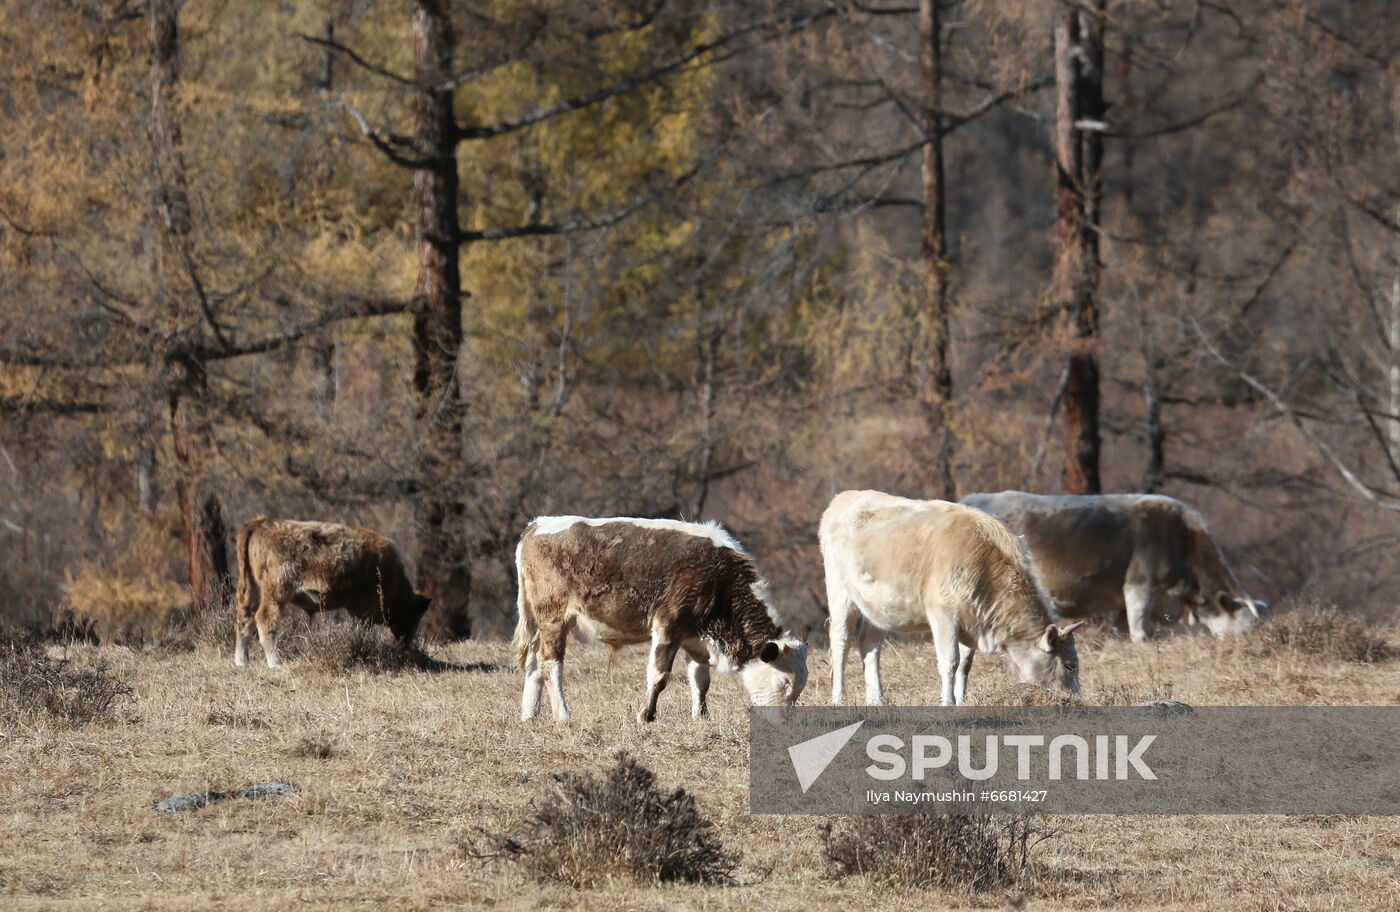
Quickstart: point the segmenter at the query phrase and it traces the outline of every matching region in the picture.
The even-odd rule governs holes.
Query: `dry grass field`
[[[503,642],[470,642],[435,652],[443,660],[488,667],[465,671],[375,673],[332,669],[304,654],[283,670],[233,669],[226,644],[183,651],[72,647],[67,656],[77,667],[103,660],[134,689],[109,721],[67,728],[37,720],[0,720],[0,900],[7,910],[63,908],[420,908],[444,906],[502,909],[921,909],[957,907],[1056,909],[1392,909],[1400,907],[1400,820],[1381,817],[1077,817],[1045,821],[1062,833],[1038,851],[1039,875],[1023,895],[890,890],[827,872],[819,819],[748,816],[745,700],[737,680],[716,678],[709,721],[691,723],[684,685],[667,690],[658,722],[646,728],[632,721],[640,695],[643,652],[622,652],[610,667],[603,648],[572,643],[566,672],[575,720],[562,728],[545,716],[530,725],[517,722],[519,682]],[[623,749],[656,772],[662,786],[691,789],[726,847],[743,853],[736,886],[639,886],[621,882],[588,892],[531,881],[516,864],[484,862],[471,853],[482,830],[512,830],[552,771],[603,769]],[[1400,701],[1400,661],[1363,662],[1317,655],[1305,641],[1257,635],[1228,643],[1183,636],[1141,645],[1089,637],[1081,646],[1087,702],[1121,702],[1165,696],[1197,704],[1388,704]],[[888,692],[895,703],[927,703],[933,691],[930,645],[904,642],[887,649]],[[278,780],[295,783],[301,793],[261,802],[232,799],[178,815],[157,814],[151,804],[172,794]],[[982,661],[973,672],[972,699],[1011,692],[998,662]],[[816,649],[805,703],[825,703],[829,689],[828,655]]]

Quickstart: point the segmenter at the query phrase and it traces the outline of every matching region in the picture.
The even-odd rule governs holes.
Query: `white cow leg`
[[[521,706],[521,721],[527,721],[534,718],[539,712],[542,693],[543,675],[537,653],[532,646],[527,658],[524,674],[524,683]]]
[[[967,684],[975,653],[974,648],[963,644],[959,644],[960,658],[957,668],[954,686],[954,702],[959,705],[965,703]]]
[[[848,599],[844,586],[831,569],[827,571],[827,585],[829,620],[829,632],[831,645],[832,679],[831,703],[839,705],[844,701],[844,670],[850,639],[861,616]]]
[[[711,676],[711,670],[707,662],[698,661],[688,655],[688,675],[691,687],[692,705],[692,717],[697,720],[708,716],[707,697]]]
[[[858,644],[861,655],[866,689],[866,703],[875,707],[884,703],[879,663],[881,648],[885,633],[867,620],[860,630]]]
[[[958,699],[955,690],[955,681],[960,662],[956,627],[953,622],[939,619],[931,623],[941,685],[940,705],[957,705]]]
[[[547,662],[549,689],[552,706],[555,718],[559,721],[569,721],[570,713],[565,696],[562,677],[563,664],[562,659]]]
[[[1152,587],[1144,584],[1129,584],[1124,587],[1124,594],[1127,622],[1131,639],[1135,642],[1143,642],[1151,636],[1154,626],[1152,610],[1155,599]]]

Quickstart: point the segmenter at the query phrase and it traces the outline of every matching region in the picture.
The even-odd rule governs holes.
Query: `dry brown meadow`
[[[282,670],[232,668],[227,645],[181,652],[72,647],[75,664],[104,658],[135,690],[113,721],[72,728],[4,722],[0,738],[0,894],[5,908],[221,908],[240,909],[455,906],[500,909],[910,909],[1017,906],[1021,899],[996,891],[973,896],[878,890],[858,879],[832,880],[823,861],[819,818],[752,817],[747,814],[746,703],[737,680],[716,678],[709,721],[692,724],[683,682],[673,682],[653,726],[632,722],[640,694],[643,652],[622,652],[610,666],[603,648],[571,643],[566,679],[576,720],[561,728],[545,716],[529,725],[517,722],[519,682],[503,642],[469,642],[435,652],[443,660],[501,666],[496,670],[379,673],[330,670],[304,656]],[[1040,850],[1041,874],[1024,900],[1030,909],[1392,909],[1400,907],[1400,820],[1383,817],[1078,817],[1047,821],[1064,833]],[[641,887],[621,883],[590,892],[532,883],[514,865],[481,862],[467,850],[481,829],[510,829],[551,771],[602,768],[622,748],[653,769],[663,785],[691,789],[727,847],[743,852],[738,885]],[[1388,704],[1400,701],[1400,662],[1312,658],[1287,645],[1177,637],[1146,644],[1090,639],[1081,647],[1088,703],[1169,697],[1197,704]],[[178,815],[157,815],[152,802],[172,794],[278,780],[301,786],[300,795],[262,802],[230,800]],[[895,703],[928,702],[933,692],[930,645],[904,642],[887,649],[888,693]],[[999,663],[981,661],[969,689],[973,700],[1009,692]],[[816,649],[806,703],[824,703],[829,691],[829,655]]]

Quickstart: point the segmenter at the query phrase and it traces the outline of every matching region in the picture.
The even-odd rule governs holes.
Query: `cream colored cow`
[[[1003,655],[1020,681],[1079,693],[1078,659],[1072,632],[1079,624],[1057,627],[1018,538],[997,520],[979,510],[947,502],[911,500],[873,491],[847,491],[835,496],[821,518],[820,537],[828,595],[833,672],[832,703],[841,703],[844,695],[844,660],[850,638],[857,636],[865,670],[867,703],[883,703],[879,669],[880,646],[886,633],[931,630],[937,653],[943,705],[963,703],[974,651]]]

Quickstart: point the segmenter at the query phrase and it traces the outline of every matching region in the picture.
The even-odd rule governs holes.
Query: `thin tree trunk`
[[[1065,458],[1064,489],[1071,493],[1100,493],[1099,375],[1095,348],[1098,328],[1097,294],[1097,235],[1089,218],[1098,218],[1096,191],[1101,160],[1101,141],[1082,143],[1080,121],[1089,113],[1102,118],[1102,50],[1080,50],[1081,40],[1102,40],[1102,31],[1092,27],[1083,35],[1079,11],[1071,9],[1058,14],[1054,29],[1056,101],[1054,137],[1056,167],[1057,249],[1053,290],[1056,305],[1064,312],[1069,355],[1063,405]],[[1086,164],[1092,164],[1096,171],[1089,175]],[[1096,62],[1100,69],[1086,75]]]
[[[335,342],[330,330],[326,330],[323,334],[313,339],[311,345],[311,355],[317,380],[317,394],[318,404],[323,413],[330,413],[337,399],[339,391],[338,376],[335,365]],[[326,43],[322,48],[315,83],[318,91],[327,95],[332,92],[334,85],[334,71],[335,55],[329,44],[334,38],[334,21],[328,18],[324,22],[321,36]]]
[[[417,231],[418,278],[412,336],[415,363],[414,384],[423,453],[417,511],[419,589],[434,601],[425,623],[425,634],[457,639],[471,635],[468,608],[470,582],[461,485],[466,473],[461,442],[465,408],[458,376],[458,359],[462,341],[461,293],[458,206],[459,183],[456,158],[452,90],[440,87],[452,74],[453,30],[447,0],[415,0],[413,7],[416,77],[420,87],[415,96],[415,143],[418,156],[426,162],[415,171],[414,188],[418,210]]]
[[[919,0],[920,59],[924,98],[921,127],[928,140],[922,149],[922,188],[923,204],[922,249],[927,271],[925,318],[927,338],[926,371],[923,380],[925,405],[935,425],[936,447],[931,466],[931,488],[934,496],[955,501],[957,493],[953,472],[954,442],[951,424],[953,405],[952,373],[949,361],[950,311],[951,300],[946,227],[946,189],[942,105],[942,78],[941,15],[938,0]]]
[[[177,492],[194,614],[219,607],[232,588],[226,549],[226,527],[220,502],[210,481],[208,467],[212,436],[204,401],[208,385],[204,366],[190,354],[188,345],[177,340],[165,357],[168,415],[177,472]],[[157,204],[169,248],[190,243],[191,216],[185,171],[179,153],[179,124],[172,107],[179,80],[178,0],[150,0],[151,52],[151,131],[157,175]],[[170,264],[174,257],[162,255],[156,292],[164,298],[176,326],[183,323],[181,300]]]

